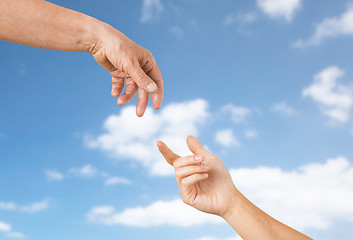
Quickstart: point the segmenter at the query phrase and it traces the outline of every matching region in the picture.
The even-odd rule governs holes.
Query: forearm
[[[66,51],[84,51],[88,52],[92,51],[99,42],[98,38],[100,29],[103,23],[93,18],[81,13],[64,8],[42,0],[0,0],[0,39],[6,41],[42,48]]]
[[[233,228],[244,240],[276,240],[274,239],[283,240],[308,240],[312,239],[308,237],[295,230],[276,220],[264,212],[253,204],[244,196],[236,189],[233,204],[230,210],[224,218]]]

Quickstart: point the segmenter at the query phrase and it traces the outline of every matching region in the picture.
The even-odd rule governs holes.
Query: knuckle
[[[143,73],[139,73],[136,77],[135,80],[137,84],[142,84],[146,79],[145,80],[145,75]]]
[[[145,49],[145,53],[148,58],[153,58],[152,52],[147,49]]]
[[[181,158],[177,159],[173,162],[173,167],[176,169],[180,167],[180,159]]]

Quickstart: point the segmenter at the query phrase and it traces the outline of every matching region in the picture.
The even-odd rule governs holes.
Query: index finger
[[[176,154],[168,148],[166,144],[161,141],[157,141],[157,143],[156,143],[159,150],[165,159],[169,164],[173,166],[173,164],[175,160],[180,158],[180,156]]]

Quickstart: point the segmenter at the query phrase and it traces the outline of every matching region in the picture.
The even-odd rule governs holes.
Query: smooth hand
[[[158,148],[168,163],[174,166],[176,178],[182,199],[185,203],[194,207],[199,210],[204,212],[218,215],[222,217],[228,214],[229,208],[232,204],[232,200],[236,191],[234,184],[230,175],[220,159],[216,156],[210,153],[193,137],[189,136],[187,140],[187,144],[189,148],[194,155],[183,157],[181,157],[173,153],[163,142],[159,141],[157,143]]]
[[[148,104],[149,94],[152,93],[152,102],[155,109],[159,109],[160,108],[163,96],[163,80],[159,69],[154,58],[150,52],[132,41],[120,32],[107,24],[104,23],[100,33],[99,31],[100,39],[92,48],[91,52],[98,63],[111,73],[112,79],[112,96],[116,97],[120,96],[117,101],[118,105],[122,106],[132,100],[132,99],[138,90],[138,100],[136,108],[136,113],[140,118],[144,113]],[[121,94],[126,83],[125,93],[122,96]]]

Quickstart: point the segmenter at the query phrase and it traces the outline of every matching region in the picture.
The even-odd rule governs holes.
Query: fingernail
[[[201,175],[204,177],[208,177],[208,175],[209,174],[205,173]]]
[[[157,90],[157,87],[155,83],[152,82],[147,85],[147,90],[148,88],[149,92],[153,92]]]
[[[201,162],[202,161],[202,157],[197,155],[195,155],[194,160],[197,162]]]
[[[208,168],[203,162],[201,165],[202,170],[203,169],[208,169]]]

